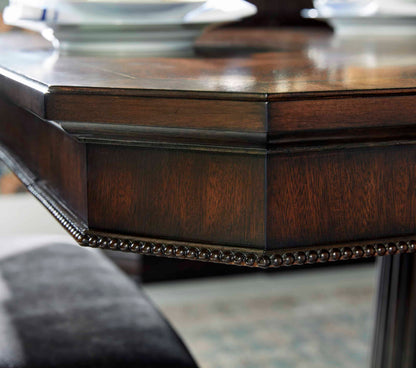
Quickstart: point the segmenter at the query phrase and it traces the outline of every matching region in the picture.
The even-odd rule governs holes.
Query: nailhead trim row
[[[149,255],[162,256],[184,259],[189,259],[228,264],[244,266],[265,268],[320,263],[335,261],[366,258],[377,256],[411,253],[416,252],[416,240],[393,242],[389,243],[371,244],[364,247],[360,246],[335,248],[294,252],[289,252],[282,254],[265,254],[259,255],[254,253],[238,251],[239,252],[196,247],[158,243],[103,237],[91,235],[83,236],[72,229],[68,225],[68,230],[82,246],[123,251]]]
[[[322,263],[345,260],[368,258],[378,256],[412,253],[416,253],[416,240],[403,240],[395,242],[369,244],[364,246],[360,245],[348,247],[328,247],[316,250],[292,251],[283,253],[263,252],[254,253],[250,251],[219,250],[215,247],[189,246],[169,244],[95,235],[85,235],[83,231],[54,207],[37,191],[35,187],[31,185],[27,187],[43,204],[80,245],[86,247],[108,249],[141,254],[218,263],[242,266],[266,268],[275,268],[287,266]]]

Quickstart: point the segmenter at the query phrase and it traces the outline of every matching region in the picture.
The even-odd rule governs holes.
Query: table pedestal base
[[[416,364],[416,254],[408,254],[406,255],[386,256],[378,260],[379,274],[379,281],[375,332],[373,344],[372,361],[371,368],[414,368]]]

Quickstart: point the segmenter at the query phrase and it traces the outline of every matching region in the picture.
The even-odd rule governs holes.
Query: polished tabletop
[[[157,56],[146,55],[122,56],[111,55],[101,56],[62,55],[52,50],[50,44],[37,35],[17,32],[0,36],[0,67],[3,75],[0,90],[16,103],[45,119],[62,122],[84,122],[189,129],[206,129],[224,131],[270,133],[281,137],[293,132],[316,131],[356,127],[358,118],[362,126],[404,125],[413,123],[409,110],[415,112],[413,96],[416,90],[416,45],[413,37],[394,37],[347,39],[337,38],[329,30],[305,29],[220,29],[206,33],[198,42],[194,50],[185,54]],[[377,102],[369,102],[365,96],[380,96]],[[238,116],[231,114],[231,110],[240,111]],[[203,117],[196,122],[195,113]]]
[[[372,90],[415,90],[416,66],[416,43],[414,37],[341,39],[334,37],[329,30],[269,30],[243,30],[225,29],[208,32],[198,41],[195,51],[189,54],[165,56],[135,56],[131,57],[115,56],[69,56],[59,55],[51,49],[50,44],[37,36],[19,33],[5,34],[0,37],[0,64],[3,68],[12,70],[51,88],[83,88],[128,90],[119,93],[127,93],[131,90],[165,93],[193,92],[206,93],[222,98],[232,95],[252,99],[277,98],[281,95],[316,92],[337,93],[341,91]]]

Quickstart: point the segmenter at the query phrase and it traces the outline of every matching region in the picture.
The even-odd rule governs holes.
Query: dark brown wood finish
[[[333,39],[328,31],[306,30],[247,30],[224,30],[210,32],[199,41],[196,55],[189,55],[170,57],[146,57],[120,58],[76,56],[58,57],[47,49],[47,45],[36,38],[28,40],[28,35],[4,35],[0,42],[8,47],[0,56],[0,64],[4,69],[14,71],[4,79],[1,87],[4,93],[13,94],[13,100],[25,107],[40,112],[45,103],[42,99],[37,102],[42,106],[33,106],[36,101],[27,102],[27,92],[33,97],[35,88],[40,91],[47,90],[44,117],[53,120],[74,121],[73,111],[69,109],[68,119],[58,111],[62,108],[60,101],[68,101],[68,95],[95,96],[95,103],[108,101],[107,96],[146,96],[162,98],[173,97],[185,99],[270,101],[292,98],[300,100],[339,96],[347,96],[346,106],[351,106],[350,98],[362,94],[368,96],[413,93],[415,89],[414,82],[416,70],[414,59],[414,43],[412,38],[343,41]],[[131,107],[131,99],[121,100],[118,109]],[[89,108],[92,120],[96,121],[96,112]],[[90,121],[83,110],[81,120]],[[375,65],[368,64],[367,60],[377,60]]]
[[[14,33],[0,37],[0,92],[6,119],[0,118],[1,143],[31,172],[51,188],[51,207],[56,199],[69,208],[75,221],[80,220],[76,236],[89,246],[106,236],[116,239],[154,239],[165,243],[194,244],[196,249],[229,247],[235,252],[265,252],[266,258],[246,265],[274,266],[317,261],[314,252],[326,250],[320,259],[336,260],[343,253],[347,259],[352,248],[358,257],[378,254],[376,243],[379,239],[385,248],[393,239],[410,241],[415,233],[415,192],[411,185],[416,175],[416,120],[416,59],[413,39],[367,39],[353,42],[334,38],[328,30],[228,30],[210,31],[198,42],[195,53],[162,57],[137,57],[58,56],[48,49],[48,44],[33,35]],[[47,156],[43,147],[51,147],[60,153]],[[20,138],[29,131],[35,139]],[[30,155],[38,144],[43,148]]]
[[[415,121],[416,109],[414,102],[414,94],[406,95],[380,96],[379,98],[359,97],[350,96],[319,100],[314,99],[310,100],[298,100],[272,103],[270,109],[270,131],[277,136],[282,134],[302,132],[342,129],[353,128],[384,127],[412,125]]]
[[[359,239],[371,239],[392,237],[396,234],[416,234],[416,209],[408,203],[416,203],[416,188],[413,183],[416,179],[416,144],[384,145],[374,147],[354,147],[343,146],[325,150],[319,149],[296,153],[271,155],[268,160],[268,247],[272,249],[284,246],[296,246],[320,244],[333,244],[340,241],[347,242]]]
[[[116,233],[136,233],[147,237],[217,244],[229,244],[243,247],[264,248],[265,240],[264,214],[265,210],[265,161],[263,156],[232,153],[211,152],[133,147],[120,147],[116,149],[108,145],[90,145],[88,149],[89,174],[88,189],[89,224],[91,228]]]
[[[77,95],[53,94],[48,97],[46,115],[52,120],[60,121],[117,124],[124,124],[129,125],[174,128],[203,129],[227,131],[265,132],[266,128],[267,105],[263,102],[239,101],[227,101],[171,98],[158,98],[134,96],[123,97],[88,95]],[[159,111],[164,111],[162,116]]]
[[[0,129],[1,143],[12,152],[15,157],[23,162],[29,171],[35,182],[39,182],[41,186],[49,188],[51,196],[56,196],[66,206],[77,214],[81,221],[87,221],[86,162],[85,146],[77,142],[66,134],[58,127],[44,121],[27,112],[20,109],[6,101],[0,99],[1,122]]]

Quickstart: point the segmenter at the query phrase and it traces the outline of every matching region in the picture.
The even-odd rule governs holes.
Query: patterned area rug
[[[375,267],[370,265],[324,270],[312,270],[286,273],[242,276],[212,280],[153,285],[146,287],[148,294],[173,324],[192,352],[202,368],[334,368],[363,368],[368,366],[370,350],[373,316],[372,304],[375,288]]]

